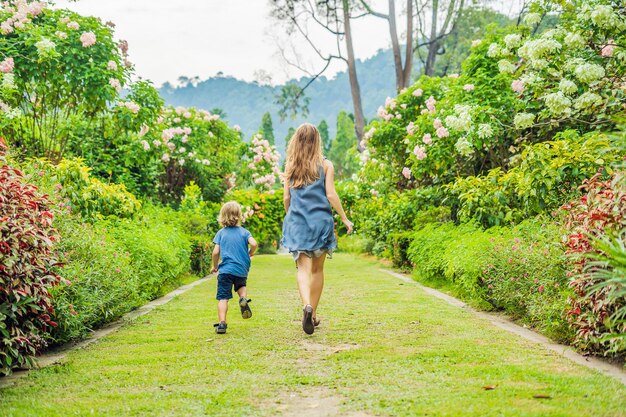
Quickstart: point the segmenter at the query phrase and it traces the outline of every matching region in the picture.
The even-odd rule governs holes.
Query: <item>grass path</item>
[[[85,415],[129,416],[266,416],[287,415],[310,416],[324,415],[363,416],[626,416],[626,388],[619,382],[573,363],[544,348],[496,328],[489,323],[379,271],[378,263],[340,254],[327,264],[327,281],[319,313],[323,323],[313,336],[305,336],[300,327],[301,308],[297,296],[293,262],[286,256],[255,256],[249,286],[254,317],[244,321],[232,301],[227,335],[215,335],[212,325],[215,320],[215,280],[202,284],[93,345],[71,353],[64,364],[47,367],[19,380],[16,386],[0,390],[0,416],[62,416]],[[485,385],[496,385],[494,390],[483,390]],[[544,395],[551,397],[544,400],[533,396]]]

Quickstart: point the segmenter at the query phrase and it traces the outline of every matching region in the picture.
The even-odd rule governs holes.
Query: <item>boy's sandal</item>
[[[240,308],[241,310],[241,314],[244,319],[248,319],[252,316],[252,312],[248,304],[248,303],[252,301],[251,299],[248,299],[244,297],[241,297],[239,301]]]

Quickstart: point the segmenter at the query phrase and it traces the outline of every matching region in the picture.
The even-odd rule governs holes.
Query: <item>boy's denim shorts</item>
[[[235,292],[242,287],[246,286],[247,277],[240,277],[226,273],[218,275],[217,291],[216,300],[228,300],[232,298],[232,291],[234,287]]]

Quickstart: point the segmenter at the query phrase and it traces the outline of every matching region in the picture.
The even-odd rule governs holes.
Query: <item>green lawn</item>
[[[0,391],[0,416],[144,415],[153,416],[251,415],[255,416],[298,415],[301,408],[311,413],[315,405],[343,415],[449,416],[626,416],[626,388],[619,382],[571,362],[546,349],[496,328],[467,312],[424,294],[420,289],[380,272],[375,262],[340,253],[327,263],[327,281],[319,314],[323,323],[313,336],[305,336],[300,327],[301,308],[297,295],[294,264],[288,256],[255,256],[248,285],[254,317],[244,321],[232,301],[227,335],[215,335],[212,325],[215,321],[215,280],[199,286],[86,349],[71,353],[64,364],[41,369],[18,381],[18,385]],[[533,398],[538,394],[551,396],[546,399]],[[496,385],[494,390],[482,389],[487,385]]]

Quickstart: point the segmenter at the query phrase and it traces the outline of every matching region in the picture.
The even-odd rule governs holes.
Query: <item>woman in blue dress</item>
[[[303,313],[302,326],[305,333],[312,334],[319,321],[316,314],[324,283],[324,262],[327,255],[331,258],[333,250],[337,247],[331,206],[337,211],[349,234],[353,226],[346,216],[334,186],[334,168],[332,163],[323,157],[320,134],[315,126],[305,123],[299,127],[289,141],[284,179],[284,205],[286,213],[283,225],[283,238],[282,243],[291,253],[296,263],[299,292],[303,305]]]

